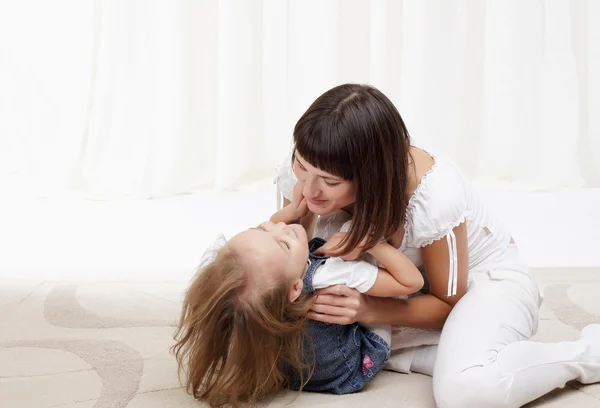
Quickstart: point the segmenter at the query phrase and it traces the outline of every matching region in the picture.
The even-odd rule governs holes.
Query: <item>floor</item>
[[[175,359],[168,353],[186,282],[179,281],[111,282],[2,281],[0,283],[0,407],[12,408],[202,408],[207,406],[195,401],[183,391],[178,381]],[[582,327],[593,322],[600,322],[600,303],[596,299],[600,291],[600,268],[552,268],[535,270],[546,294],[536,341],[549,342],[577,340]],[[383,371],[361,393],[344,396],[303,393],[297,397],[292,391],[279,396],[267,406],[274,407],[369,407],[376,401],[378,407],[435,408],[430,378],[417,374],[407,375]],[[600,408],[600,384],[584,386],[574,382],[530,404],[526,408],[556,408],[561,407]]]

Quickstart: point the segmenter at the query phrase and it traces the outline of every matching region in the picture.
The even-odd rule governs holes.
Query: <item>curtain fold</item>
[[[310,103],[326,89],[344,82],[369,83],[383,90],[397,105],[416,144],[451,155],[472,179],[485,183],[501,182],[520,188],[600,187],[600,26],[600,4],[593,0],[452,0],[202,0],[58,0],[50,3],[39,0],[0,3],[0,194],[52,196],[69,190],[93,199],[157,198],[204,189],[224,189],[269,177],[289,152],[293,125]]]

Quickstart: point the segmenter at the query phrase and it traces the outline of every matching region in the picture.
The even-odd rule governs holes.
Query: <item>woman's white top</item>
[[[420,183],[409,201],[406,213],[404,237],[399,249],[418,267],[423,266],[421,249],[437,240],[446,239],[450,257],[448,291],[449,296],[456,294],[457,268],[457,252],[453,229],[466,221],[469,259],[469,271],[479,269],[501,257],[506,251],[511,239],[509,232],[493,215],[481,200],[471,183],[455,163],[449,159],[441,156],[435,156],[430,153],[434,160],[434,165],[421,179]],[[340,211],[319,217],[314,235],[326,239],[341,228],[349,216]],[[297,180],[292,170],[291,154],[277,170],[276,184],[280,193],[291,201],[293,188]]]

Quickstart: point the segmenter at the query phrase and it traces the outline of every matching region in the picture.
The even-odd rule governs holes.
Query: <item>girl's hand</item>
[[[315,291],[316,296],[312,304],[311,312],[307,315],[310,319],[327,323],[340,324],[344,325],[353,323],[359,321],[367,323],[368,297],[362,294],[355,289],[351,289],[344,285],[336,285]]]
[[[304,223],[304,218],[308,218],[307,222],[312,223],[313,217],[306,217],[309,213],[307,201],[302,193],[304,185],[304,182],[298,181],[294,187],[292,200],[291,202],[286,200],[287,204],[280,210],[271,216],[270,221],[276,224],[282,222],[286,224],[295,223],[301,221],[304,227],[309,233],[308,227]]]
[[[364,247],[367,241],[367,237],[364,238],[359,245],[350,252],[344,255],[340,255],[342,251],[343,247],[339,246],[348,233],[344,232],[339,232],[332,235],[323,246],[319,248],[316,252],[316,254],[321,255],[325,255],[335,257],[340,257],[346,261],[351,261],[356,259],[365,252]]]
[[[307,199],[303,195],[304,181],[298,181],[294,187],[293,192],[293,197],[291,202],[289,205],[294,219],[299,219],[307,215],[309,211],[308,206]]]

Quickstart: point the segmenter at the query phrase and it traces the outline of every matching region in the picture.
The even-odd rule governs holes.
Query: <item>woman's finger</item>
[[[350,319],[346,317],[337,316],[333,316],[311,312],[307,316],[309,319],[326,323],[344,325],[354,323]]]
[[[346,309],[341,307],[333,306],[318,304],[313,304],[311,308],[312,311],[317,313],[324,314],[332,316],[350,316],[350,311]]]
[[[346,297],[334,295],[319,295],[314,298],[313,304],[318,304],[334,306],[343,307],[348,307],[350,303],[348,298]]]
[[[347,296],[351,296],[354,294],[353,289],[348,288],[346,285],[334,285],[326,288],[320,289],[316,291],[317,296],[324,295],[328,295]]]

